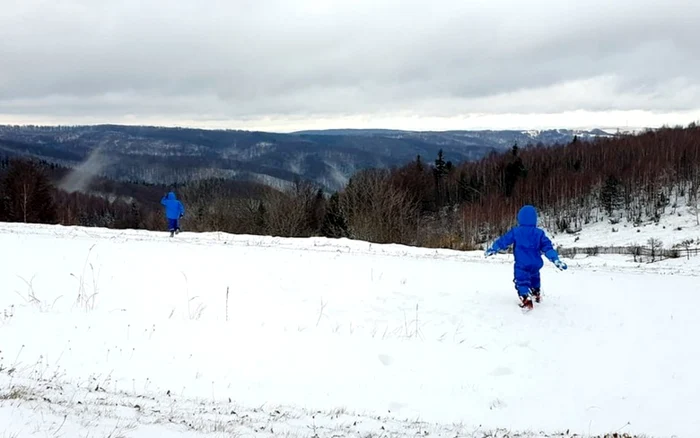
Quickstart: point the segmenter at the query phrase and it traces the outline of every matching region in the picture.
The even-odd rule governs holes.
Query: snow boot
[[[518,305],[522,308],[527,309],[532,309],[533,307],[533,303],[529,295],[527,296],[519,296],[521,303]]]
[[[541,294],[540,289],[531,289],[531,295],[535,298],[535,302],[540,303],[541,301]]]

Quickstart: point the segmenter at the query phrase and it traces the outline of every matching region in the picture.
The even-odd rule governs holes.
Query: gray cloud
[[[127,117],[167,120],[234,120],[400,114],[450,117],[475,113],[556,113],[564,111],[640,110],[666,112],[696,110],[700,95],[700,4],[687,0],[641,3],[629,0],[582,0],[578,2],[495,0],[437,0],[432,2],[408,0],[344,0],[335,2],[270,0],[208,1],[195,2],[78,0],[57,2],[34,0],[2,0],[0,22],[0,115],[86,120],[94,117],[117,122]]]

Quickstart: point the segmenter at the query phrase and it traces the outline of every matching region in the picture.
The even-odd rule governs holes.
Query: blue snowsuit
[[[517,216],[518,225],[496,240],[492,246],[485,252],[488,256],[514,245],[514,281],[516,290],[521,297],[527,297],[531,291],[538,293],[541,286],[540,271],[543,266],[542,253],[560,269],[566,269],[566,265],[560,260],[557,252],[553,247],[551,240],[547,237],[543,230],[537,227],[537,212],[533,206],[527,205],[521,208]]]
[[[174,231],[180,229],[179,224],[179,219],[183,216],[185,212],[184,207],[181,201],[177,200],[175,193],[171,191],[166,196],[161,199],[161,204],[165,206],[165,212],[168,223],[169,231]]]

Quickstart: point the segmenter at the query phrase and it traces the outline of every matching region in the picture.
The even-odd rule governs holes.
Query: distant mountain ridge
[[[115,125],[96,125],[92,126],[0,126],[0,156],[29,156],[81,169],[88,173],[119,180],[141,181],[158,184],[171,184],[193,179],[216,177],[257,182],[281,188],[298,178],[310,180],[331,191],[342,188],[353,173],[364,168],[400,166],[420,156],[427,162],[432,162],[441,148],[446,159],[456,162],[478,159],[494,151],[502,152],[516,143],[522,147],[532,144],[550,145],[571,142],[575,135],[581,140],[614,135],[601,130],[577,130],[561,129],[521,131],[517,130],[487,131],[409,131],[385,129],[343,129],[302,131],[290,133]]]
[[[590,136],[609,136],[613,134],[604,130],[595,128],[588,130],[564,129],[548,129],[540,130],[536,129],[528,130],[459,130],[427,131],[401,130],[393,129],[371,128],[366,129],[360,128],[330,128],[332,129],[312,130],[303,130],[291,132],[290,134],[302,135],[306,134],[331,135],[405,135],[426,134],[471,135],[482,134],[499,136],[506,135],[513,135],[534,138],[540,135],[545,134],[562,135],[567,136],[571,135]]]

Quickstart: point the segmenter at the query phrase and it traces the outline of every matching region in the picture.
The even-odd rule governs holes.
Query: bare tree
[[[2,182],[4,197],[4,213],[7,221],[31,223],[53,223],[57,217],[56,206],[52,194],[52,186],[45,172],[39,164],[28,160],[12,160]]]
[[[318,233],[321,225],[322,213],[319,204],[325,201],[324,197],[319,198],[317,188],[308,181],[297,180],[290,189],[283,192],[275,191],[268,194],[264,199],[265,211],[264,217],[266,232],[271,235],[290,237],[307,237]]]
[[[417,220],[419,211],[418,204],[410,193],[391,184],[390,171],[385,169],[377,170],[372,169],[360,172],[353,177],[344,191],[341,202],[343,209],[347,216],[349,232],[353,238],[381,243],[411,243],[415,241]]]
[[[696,220],[696,224],[700,226],[700,200],[699,202],[700,194],[700,172],[696,172],[691,182],[689,192],[689,204],[691,213],[695,214]]]
[[[650,247],[651,251],[652,262],[657,260],[656,259],[658,253],[662,251],[663,245],[662,241],[658,239],[654,238],[650,238],[647,242]]]

